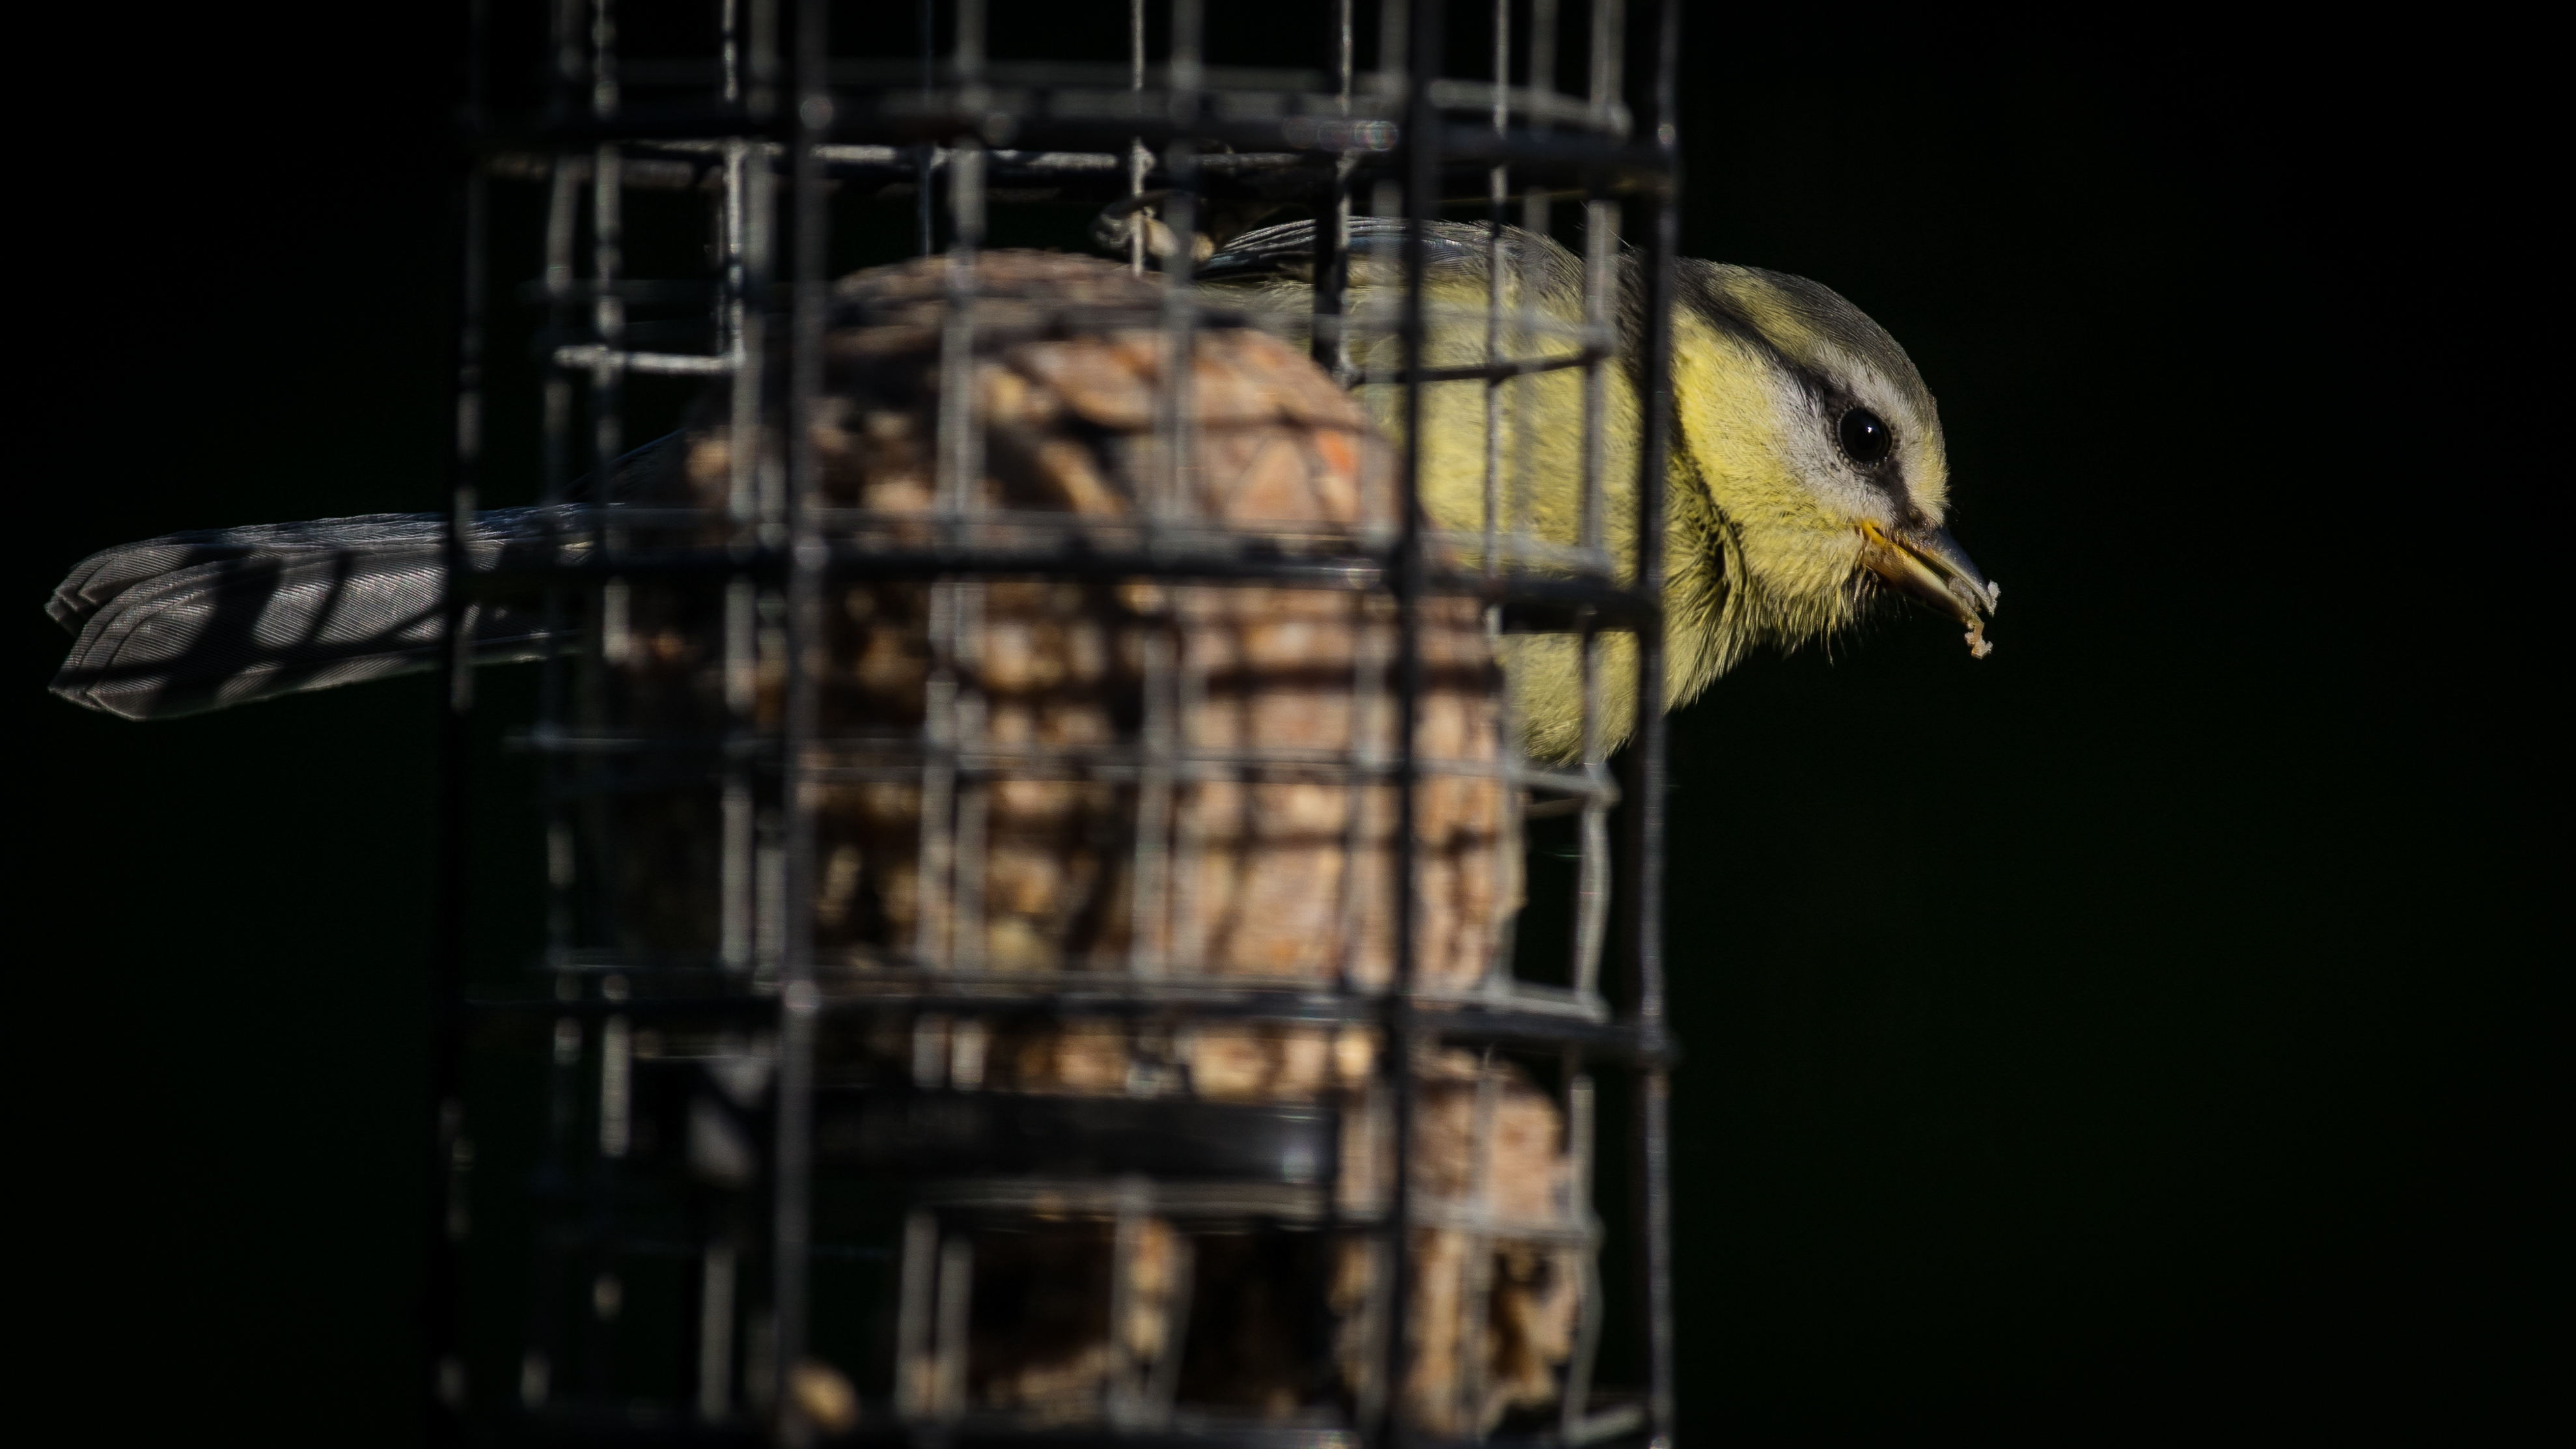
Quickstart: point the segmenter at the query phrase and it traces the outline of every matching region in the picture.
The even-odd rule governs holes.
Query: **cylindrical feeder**
[[[1128,66],[1010,57],[978,0],[926,5],[894,34],[832,35],[823,5],[711,0],[687,25],[591,0],[483,21],[464,214],[462,366],[449,678],[429,1396],[443,1438],[622,1439],[1611,1443],[1670,1437],[1659,914],[1663,328],[1674,213],[1668,72],[1648,125],[1632,122],[1620,4],[1323,5],[1320,69],[1227,67],[1192,0],[1103,9]],[[469,817],[474,632],[505,616],[557,643],[510,745],[535,761],[546,887],[542,936],[503,942],[467,922],[500,825]],[[1579,690],[1579,740],[1532,742],[1515,688]],[[1530,300],[1557,221],[1584,255],[1555,311]],[[1077,225],[1058,250],[994,245],[1012,206]],[[481,488],[513,471],[542,480],[534,508],[478,515]],[[1444,31],[1482,35],[1484,72],[1444,74]],[[1621,262],[1621,218],[1646,222],[1644,256]]]

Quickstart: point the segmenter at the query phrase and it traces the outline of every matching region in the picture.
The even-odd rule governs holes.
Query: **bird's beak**
[[[2000,589],[1986,579],[1946,530],[1938,528],[1903,528],[1891,531],[1865,520],[1860,526],[1865,542],[1861,563],[1895,589],[1923,601],[1967,626],[1967,642],[1973,657],[1984,658],[1993,647],[1983,638],[1983,629],[1996,610]]]

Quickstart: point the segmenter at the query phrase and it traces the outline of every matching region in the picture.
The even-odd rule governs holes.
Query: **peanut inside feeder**
[[[1373,1032],[1209,1014],[1184,989],[1383,990],[1395,974],[1397,612],[1375,588],[1136,579],[1084,561],[1142,552],[1323,565],[1382,552],[1396,532],[1390,457],[1359,405],[1286,343],[1223,316],[1203,320],[1174,386],[1161,289],[1102,262],[1002,251],[978,260],[969,311],[944,258],[862,274],[836,288],[824,403],[810,423],[829,535],[846,555],[820,600],[812,790],[812,944],[826,995],[879,1002],[872,1031],[827,1041],[822,1067],[873,1098],[820,1128],[820,1158],[915,1184],[894,1392],[911,1416],[1004,1415],[1031,1424],[1158,1423],[1192,1411],[1293,1421],[1346,1414],[1382,1393],[1384,1211],[1395,1166]],[[1509,1062],[1428,1049],[1415,1059],[1406,1417],[1433,1434],[1469,1434],[1554,1403],[1577,1336],[1591,1236],[1572,1132],[1559,1105]],[[1497,667],[1477,601],[1437,595],[1419,602],[1412,985],[1431,999],[1476,994],[1497,965],[1521,892]],[[788,661],[760,648],[751,670],[724,667],[744,603],[640,586],[616,688],[639,722],[664,731],[782,720]],[[629,806],[620,928],[639,954],[741,956],[740,906],[667,886],[698,879],[731,807],[705,787],[676,787]],[[696,546],[732,544],[740,478],[778,467],[782,439],[739,440],[706,421],[628,494],[698,509]],[[1052,1157],[1021,1137],[1109,1132],[1226,1135],[1225,1112],[1279,1126],[1286,1147],[1255,1169],[1069,1145]],[[913,1011],[919,991],[1011,993],[1088,984],[1177,991],[1154,1009],[1108,1016]],[[1067,568],[957,579],[867,566],[939,549],[1061,560]],[[960,437],[958,384],[978,425]]]

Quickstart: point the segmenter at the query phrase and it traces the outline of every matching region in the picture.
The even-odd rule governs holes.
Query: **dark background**
[[[2426,1423],[2475,1440],[2514,1423],[2567,1358],[2563,1201],[2547,1189],[2568,1140],[2543,977],[2564,968],[2557,748],[2541,625],[2566,431],[2547,376],[2507,344],[2547,313],[2525,216],[2507,32],[2373,46],[2195,18],[2090,29],[1733,8],[1689,13],[1683,55],[1688,253],[1805,273],[1841,290],[1905,342],[1944,404],[1960,539],[2007,591],[1993,659],[1971,663],[1951,627],[1913,615],[1798,657],[1749,663],[1675,720],[1670,939],[1685,1066],[1675,1108],[1685,1434],[1693,1441],[1901,1440],[1953,1425],[1994,1437],[2201,1439]],[[80,712],[42,694],[67,642],[38,609],[53,580],[91,549],[178,528],[438,506],[443,482],[447,13],[415,4],[49,22],[27,55],[65,57],[80,132],[22,153],[20,320],[37,333],[15,490],[36,509],[8,539],[24,922],[18,1173],[22,1242],[45,1272],[19,1296],[56,1391],[164,1431],[261,1414],[283,1439],[403,1443],[411,1422],[433,699],[418,678],[147,727]],[[487,885],[533,882],[534,855],[492,851]]]

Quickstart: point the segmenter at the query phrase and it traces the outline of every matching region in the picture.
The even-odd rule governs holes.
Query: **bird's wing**
[[[439,515],[376,516],[170,536],[105,551],[86,560],[58,590],[48,609],[80,636],[50,688],[73,703],[138,720],[186,715],[266,698],[427,669],[440,658],[447,574]],[[549,643],[535,615],[525,607],[481,605],[469,611],[477,663],[540,658]],[[544,509],[512,509],[477,516],[467,551],[478,569],[548,548]],[[578,537],[587,530],[578,508],[555,509],[554,531]]]
[[[1268,275],[1289,275],[1310,280],[1315,238],[1313,221],[1299,221],[1249,231],[1233,239],[1196,269],[1196,276],[1212,281],[1244,279]],[[1403,219],[1355,216],[1348,221],[1348,247],[1355,263],[1400,264],[1407,224]],[[1428,264],[1463,263],[1480,266],[1485,259],[1486,233],[1482,227],[1464,223],[1434,222],[1424,236]]]
[[[256,700],[432,668],[441,656],[446,578],[442,514],[381,514],[173,534],[103,550],[75,566],[47,602],[48,614],[79,637],[50,689],[74,703],[138,721],[192,714]],[[464,543],[476,571],[535,562],[580,548],[589,534],[588,506],[578,503],[478,513]],[[523,662],[574,642],[570,634],[550,636],[526,605],[486,603],[468,609],[476,663]],[[632,451],[615,465],[622,480],[650,485],[645,469],[666,467],[680,456],[676,433]],[[566,491],[581,499],[590,493],[586,478]]]
[[[69,631],[80,632],[94,615],[140,584],[206,565],[301,556],[319,550],[398,550],[407,547],[437,550],[442,534],[438,514],[382,514],[306,522],[183,532],[102,550],[79,562],[59,584],[47,604],[48,614]]]

